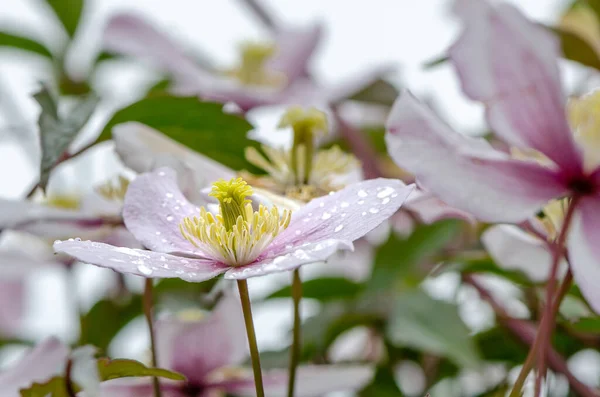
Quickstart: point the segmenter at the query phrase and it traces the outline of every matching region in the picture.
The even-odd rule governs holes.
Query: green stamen
[[[210,195],[218,199],[221,217],[223,218],[223,223],[227,231],[231,231],[238,221],[240,217],[244,221],[248,221],[247,206],[252,201],[246,198],[252,194],[252,188],[241,178],[226,181],[222,179],[214,183]]]

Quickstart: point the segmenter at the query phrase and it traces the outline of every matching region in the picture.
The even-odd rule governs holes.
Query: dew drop
[[[54,244],[60,244],[63,242],[60,240],[56,240],[55,239]]]
[[[399,194],[395,193],[390,196],[393,198],[394,198],[398,196],[398,195]]]
[[[161,232],[160,231],[156,231],[155,233],[157,236],[161,235]]]
[[[345,226],[341,224],[337,226],[334,230],[334,232],[338,232],[342,230],[344,227]]]
[[[364,216],[368,213],[365,212],[361,212],[363,213],[360,215]]]
[[[77,242],[83,241],[81,239],[81,238],[78,237],[73,240]]]
[[[375,208],[370,208],[369,211],[371,214],[377,214],[379,211],[379,209]]]
[[[174,210],[176,210],[176,211],[180,209],[180,206],[176,206],[175,205]]]
[[[284,247],[287,249],[289,249],[293,248],[293,244],[288,244]]]
[[[72,238],[69,238],[67,241],[71,242],[76,241]]]
[[[324,207],[325,204],[322,202],[319,204],[319,207],[322,207],[320,208]]]
[[[295,233],[296,235],[300,235],[302,233],[301,230],[296,230]]]
[[[341,216],[343,218],[347,216],[347,214],[346,213],[342,213]]]
[[[359,200],[358,203],[360,205],[362,205],[366,202],[363,200]]]
[[[365,190],[361,189],[362,190],[359,190],[357,194],[358,194],[358,196],[363,198],[368,196],[367,192]]]
[[[162,171],[157,174],[160,176],[165,176],[165,172],[163,171]]]
[[[344,201],[345,202],[341,202],[340,207],[343,208],[347,208],[349,205],[349,203]]]
[[[145,275],[149,275],[152,274],[152,269],[143,264],[139,264],[137,268],[139,272]]]
[[[167,198],[173,198],[173,193],[167,193],[165,194]]]
[[[391,187],[384,187],[378,194],[377,192],[377,197],[380,198],[384,198],[390,195],[395,192],[395,189]]]
[[[170,221],[174,221],[172,220],[174,219],[172,215],[168,215],[166,218],[166,220],[170,222]]]
[[[332,215],[330,213],[326,212],[324,212],[322,216],[322,219],[325,220],[330,219]]]
[[[391,198],[387,197],[383,199],[382,202],[383,205],[388,204],[390,201],[390,199]]]
[[[162,255],[160,257],[161,262],[162,261],[166,261],[166,257]]]

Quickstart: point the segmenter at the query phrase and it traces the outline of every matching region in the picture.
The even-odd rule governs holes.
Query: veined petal
[[[56,252],[70,255],[80,261],[102,267],[109,268],[121,273],[137,275],[150,278],[179,278],[191,282],[200,282],[213,278],[227,270],[225,266],[211,260],[195,258],[186,258],[164,253],[113,246],[107,244],[89,241],[68,240],[54,242],[54,248]]]
[[[243,316],[240,308],[239,299],[234,294],[229,293],[219,302],[211,314],[199,321],[186,321],[185,319],[171,318],[158,321],[156,329],[158,356],[163,366],[184,374],[190,383],[204,384],[209,373],[222,367],[240,364],[247,356],[247,346]]]
[[[281,29],[275,32],[275,44],[277,51],[273,57],[268,63],[268,67],[286,75],[288,85],[306,73],[309,62],[322,36],[322,26],[319,24],[314,24],[308,27],[298,28],[289,28]]]
[[[374,372],[372,366],[364,365],[345,366],[339,365],[325,365],[321,366],[300,366],[297,373],[296,388],[294,395],[298,397],[318,397],[334,391],[354,391],[363,387],[372,379]],[[265,394],[270,397],[287,396],[288,370],[272,370],[263,372]],[[250,369],[246,373],[245,379],[241,377],[215,386],[222,387],[228,392],[237,396],[255,396],[254,384]]]
[[[600,314],[600,289],[598,285],[600,281],[600,196],[596,196],[585,198],[580,201],[572,222],[568,242],[569,256],[572,273],[584,297],[595,312]]]
[[[105,47],[109,50],[124,54],[149,60],[172,74],[179,79],[195,79],[207,73],[191,58],[187,56],[179,44],[161,32],[155,29],[152,25],[140,18],[129,14],[120,14],[111,18],[105,30],[103,40]]]
[[[199,252],[191,243],[182,236],[179,226],[184,217],[192,217],[199,214],[199,208],[188,201],[181,192],[177,183],[177,176],[171,168],[160,168],[152,172],[142,174],[130,183],[125,199],[123,214],[124,221],[127,228],[145,247],[153,251],[164,252],[184,251]]]
[[[565,194],[567,190],[560,181],[555,170],[543,167],[534,163],[514,160],[502,153],[493,149],[483,140],[466,137],[452,130],[415,99],[409,92],[403,92],[394,105],[387,123],[386,143],[389,153],[397,164],[415,175],[423,186],[437,195],[449,205],[473,214],[484,221],[497,222],[518,222],[527,219],[551,199]]]
[[[0,389],[4,396],[8,396],[19,395],[19,389],[28,387],[35,382],[43,382],[64,371],[69,352],[67,347],[55,338],[49,338],[37,345],[28,353],[15,365],[4,372],[0,373]]]
[[[458,40],[449,50],[450,57],[458,72],[464,92],[472,99],[485,102],[488,122],[495,132],[511,144],[522,147],[531,147],[543,153],[562,167],[570,171],[581,171],[581,155],[576,146],[566,118],[565,105],[557,62],[561,52],[558,39],[549,32],[530,21],[513,6],[505,4],[494,7],[485,0],[457,0],[455,8],[457,13],[463,20],[465,28]]]
[[[513,225],[495,225],[486,230],[482,235],[481,240],[484,246],[496,263],[501,267],[506,269],[522,271],[532,280],[538,282],[542,282],[547,280],[552,260],[552,256],[547,243]],[[561,261],[560,270],[559,274],[563,274],[567,267],[566,261]]]

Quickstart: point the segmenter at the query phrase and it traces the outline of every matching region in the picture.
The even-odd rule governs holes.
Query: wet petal
[[[587,301],[595,312],[600,314],[600,290],[598,287],[600,280],[600,196],[596,196],[583,199],[579,203],[579,207],[574,216],[571,227],[568,242],[569,255],[571,268],[574,278]]]
[[[481,240],[484,246],[494,260],[500,267],[511,270],[515,270],[523,272],[532,280],[538,282],[542,282],[547,280],[552,260],[552,256],[547,243],[513,225],[495,225],[486,230],[482,235]],[[559,274],[564,274],[567,266],[566,262],[562,261]]]
[[[280,272],[292,270],[306,264],[314,263],[324,261],[340,250],[353,250],[353,243],[334,239],[330,239],[314,243],[308,243],[296,245],[289,244],[283,251],[275,251],[267,253],[266,257],[258,260],[250,265],[230,268],[225,275],[225,279],[244,279]]]
[[[563,167],[573,171],[581,168],[581,158],[570,131],[565,114],[565,104],[557,61],[561,53],[559,40],[542,27],[530,21],[513,6],[505,4],[494,7],[486,1],[476,0],[457,0],[455,9],[465,24],[465,30],[449,52],[460,78],[464,92],[472,99],[486,103],[488,122],[494,131],[511,144],[537,149]]]
[[[64,371],[68,355],[68,348],[55,338],[49,338],[37,345],[19,361],[12,367],[0,374],[0,390],[7,395],[19,395],[19,389],[28,387],[35,382],[43,382]]]
[[[431,224],[444,219],[459,219],[471,223],[475,223],[475,217],[471,214],[448,205],[439,198],[431,193],[419,189],[414,191],[407,200],[403,208],[410,211],[418,217],[424,224]]]
[[[171,318],[159,321],[156,328],[158,354],[163,366],[184,374],[191,383],[203,384],[207,375],[218,368],[240,364],[247,356],[248,352],[243,318],[238,297],[231,292],[223,298],[209,315],[199,321],[187,321],[183,319]]]
[[[414,174],[425,188],[436,194],[449,205],[473,214],[484,221],[497,222],[518,222],[527,219],[551,199],[566,194],[566,188],[561,184],[555,171],[530,162],[512,160],[504,154],[493,149],[483,140],[466,137],[452,130],[433,115],[431,111],[421,104],[408,92],[403,92],[394,105],[387,123],[386,141],[389,153],[399,166]]]
[[[102,267],[109,268],[121,273],[137,275],[150,278],[179,278],[191,282],[199,282],[214,278],[228,269],[222,265],[211,260],[192,258],[186,258],[157,252],[120,247],[89,241],[66,240],[54,242],[54,248],[57,253],[65,253],[84,263],[88,263]]]
[[[322,27],[319,23],[311,26],[300,28],[289,28],[281,29],[275,32],[275,45],[278,51],[269,62],[267,67],[285,74],[288,85],[306,73],[309,62],[322,36]]]
[[[321,366],[299,366],[297,374],[295,397],[318,397],[331,392],[340,391],[355,391],[365,386],[373,377],[373,367],[365,365],[346,366],[338,365],[325,365]],[[270,397],[286,396],[288,375],[287,370],[278,370],[264,371],[263,378],[266,395]],[[249,369],[244,376],[218,385],[236,396],[255,396],[254,383]]]
[[[123,217],[128,230],[148,249],[160,252],[187,251],[198,251],[195,247],[181,235],[179,225],[185,217],[199,215],[199,208],[188,201],[181,192],[177,183],[177,176],[171,168],[161,168],[154,171],[140,175],[130,184],[125,199]]]
[[[115,52],[148,60],[155,63],[160,67],[173,74],[179,79],[193,79],[205,73],[191,57],[187,56],[181,47],[173,40],[142,19],[130,14],[115,15],[108,23],[103,38],[105,48]]]

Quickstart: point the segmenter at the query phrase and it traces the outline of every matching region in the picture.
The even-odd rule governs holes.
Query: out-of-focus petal
[[[471,223],[475,223],[475,218],[473,215],[461,210],[452,207],[445,203],[438,197],[429,192],[427,192],[420,190],[415,190],[409,197],[405,203],[404,208],[410,211],[420,219],[424,224],[431,224],[444,219],[459,219]]]
[[[0,396],[5,397],[11,397],[19,395],[19,389],[28,387],[35,382],[43,382],[64,371],[69,352],[67,347],[55,338],[50,338],[37,345],[15,365],[4,372],[0,374]]]
[[[281,73],[285,74],[288,83],[291,83],[306,73],[309,62],[319,42],[322,35],[322,27],[319,23],[311,26],[300,28],[282,28],[275,32],[275,45],[278,51],[269,62],[268,67]]]
[[[19,329],[24,315],[25,307],[25,284],[23,279],[0,279],[0,335],[14,335]]]
[[[531,280],[538,282],[542,282],[547,280],[552,260],[552,256],[547,243],[513,225],[495,225],[486,230],[482,235],[481,240],[485,248],[497,264],[504,269],[523,271]],[[563,274],[566,270],[567,266],[566,262],[562,261],[560,267],[559,274]]]
[[[154,171],[140,175],[130,184],[126,194],[123,212],[123,217],[128,230],[147,248],[154,251],[163,252],[186,251],[196,252],[197,250],[181,233],[179,226],[185,217],[195,216],[199,215],[199,208],[188,201],[181,192],[177,183],[177,176],[171,168],[161,168]]]
[[[394,69],[391,65],[383,65],[363,71],[342,81],[327,87],[322,88],[323,93],[326,97],[328,103],[335,103],[344,100],[358,93],[386,75],[391,73]]]
[[[300,366],[297,373],[296,388],[294,395],[298,397],[318,397],[334,391],[355,391],[365,386],[372,378],[374,373],[373,367],[364,365],[346,366],[324,365],[322,366]],[[263,378],[266,395],[270,397],[287,396],[288,370],[272,370],[263,372]],[[218,386],[223,388],[228,392],[237,396],[255,396],[254,383],[249,369],[244,378],[240,377],[228,382],[224,382]]]
[[[596,196],[585,198],[580,201],[572,222],[568,241],[569,255],[571,268],[574,278],[587,301],[595,312],[600,314],[600,288],[598,288],[600,281],[600,196]]]
[[[85,393],[85,397],[96,397],[100,396],[100,378],[97,361],[95,357],[97,350],[95,347],[88,345],[76,348],[71,352],[70,359],[72,362],[72,368],[71,377],[72,381],[81,387]]]
[[[160,320],[157,324],[157,346],[160,360],[163,366],[184,374],[189,382],[199,384],[204,384],[209,373],[222,367],[240,364],[247,356],[247,346],[244,323],[239,300],[234,294],[227,294],[218,304],[212,313],[199,321],[190,321],[174,318]]]
[[[121,273],[138,275],[149,278],[179,278],[191,282],[200,282],[213,278],[227,270],[223,265],[211,260],[195,258],[185,258],[164,253],[113,246],[96,242],[71,240],[73,241],[58,241],[53,244],[56,252],[67,254],[83,262],[92,264],[102,267],[109,268]]]
[[[197,62],[187,56],[177,43],[142,19],[133,15],[125,14],[113,16],[106,26],[103,39],[104,45],[108,50],[148,60],[181,79],[195,79],[207,73],[199,67]]]
[[[556,171],[530,162],[513,160],[504,154],[491,148],[485,141],[464,136],[455,132],[443,123],[406,91],[399,98],[393,106],[387,125],[386,141],[389,153],[398,165],[414,174],[424,187],[436,194],[449,205],[473,214],[483,220],[493,222],[518,222],[527,219],[551,199],[565,194],[567,190],[560,181]]]
[[[581,170],[581,157],[569,128],[565,113],[565,105],[557,62],[561,53],[559,40],[542,27],[531,22],[513,6],[504,3],[496,7],[485,0],[457,0],[455,10],[465,24],[464,32],[448,52],[458,72],[464,92],[471,98],[486,103],[488,122],[494,131],[510,143],[522,147],[529,147],[539,150],[562,167],[570,171]]]

